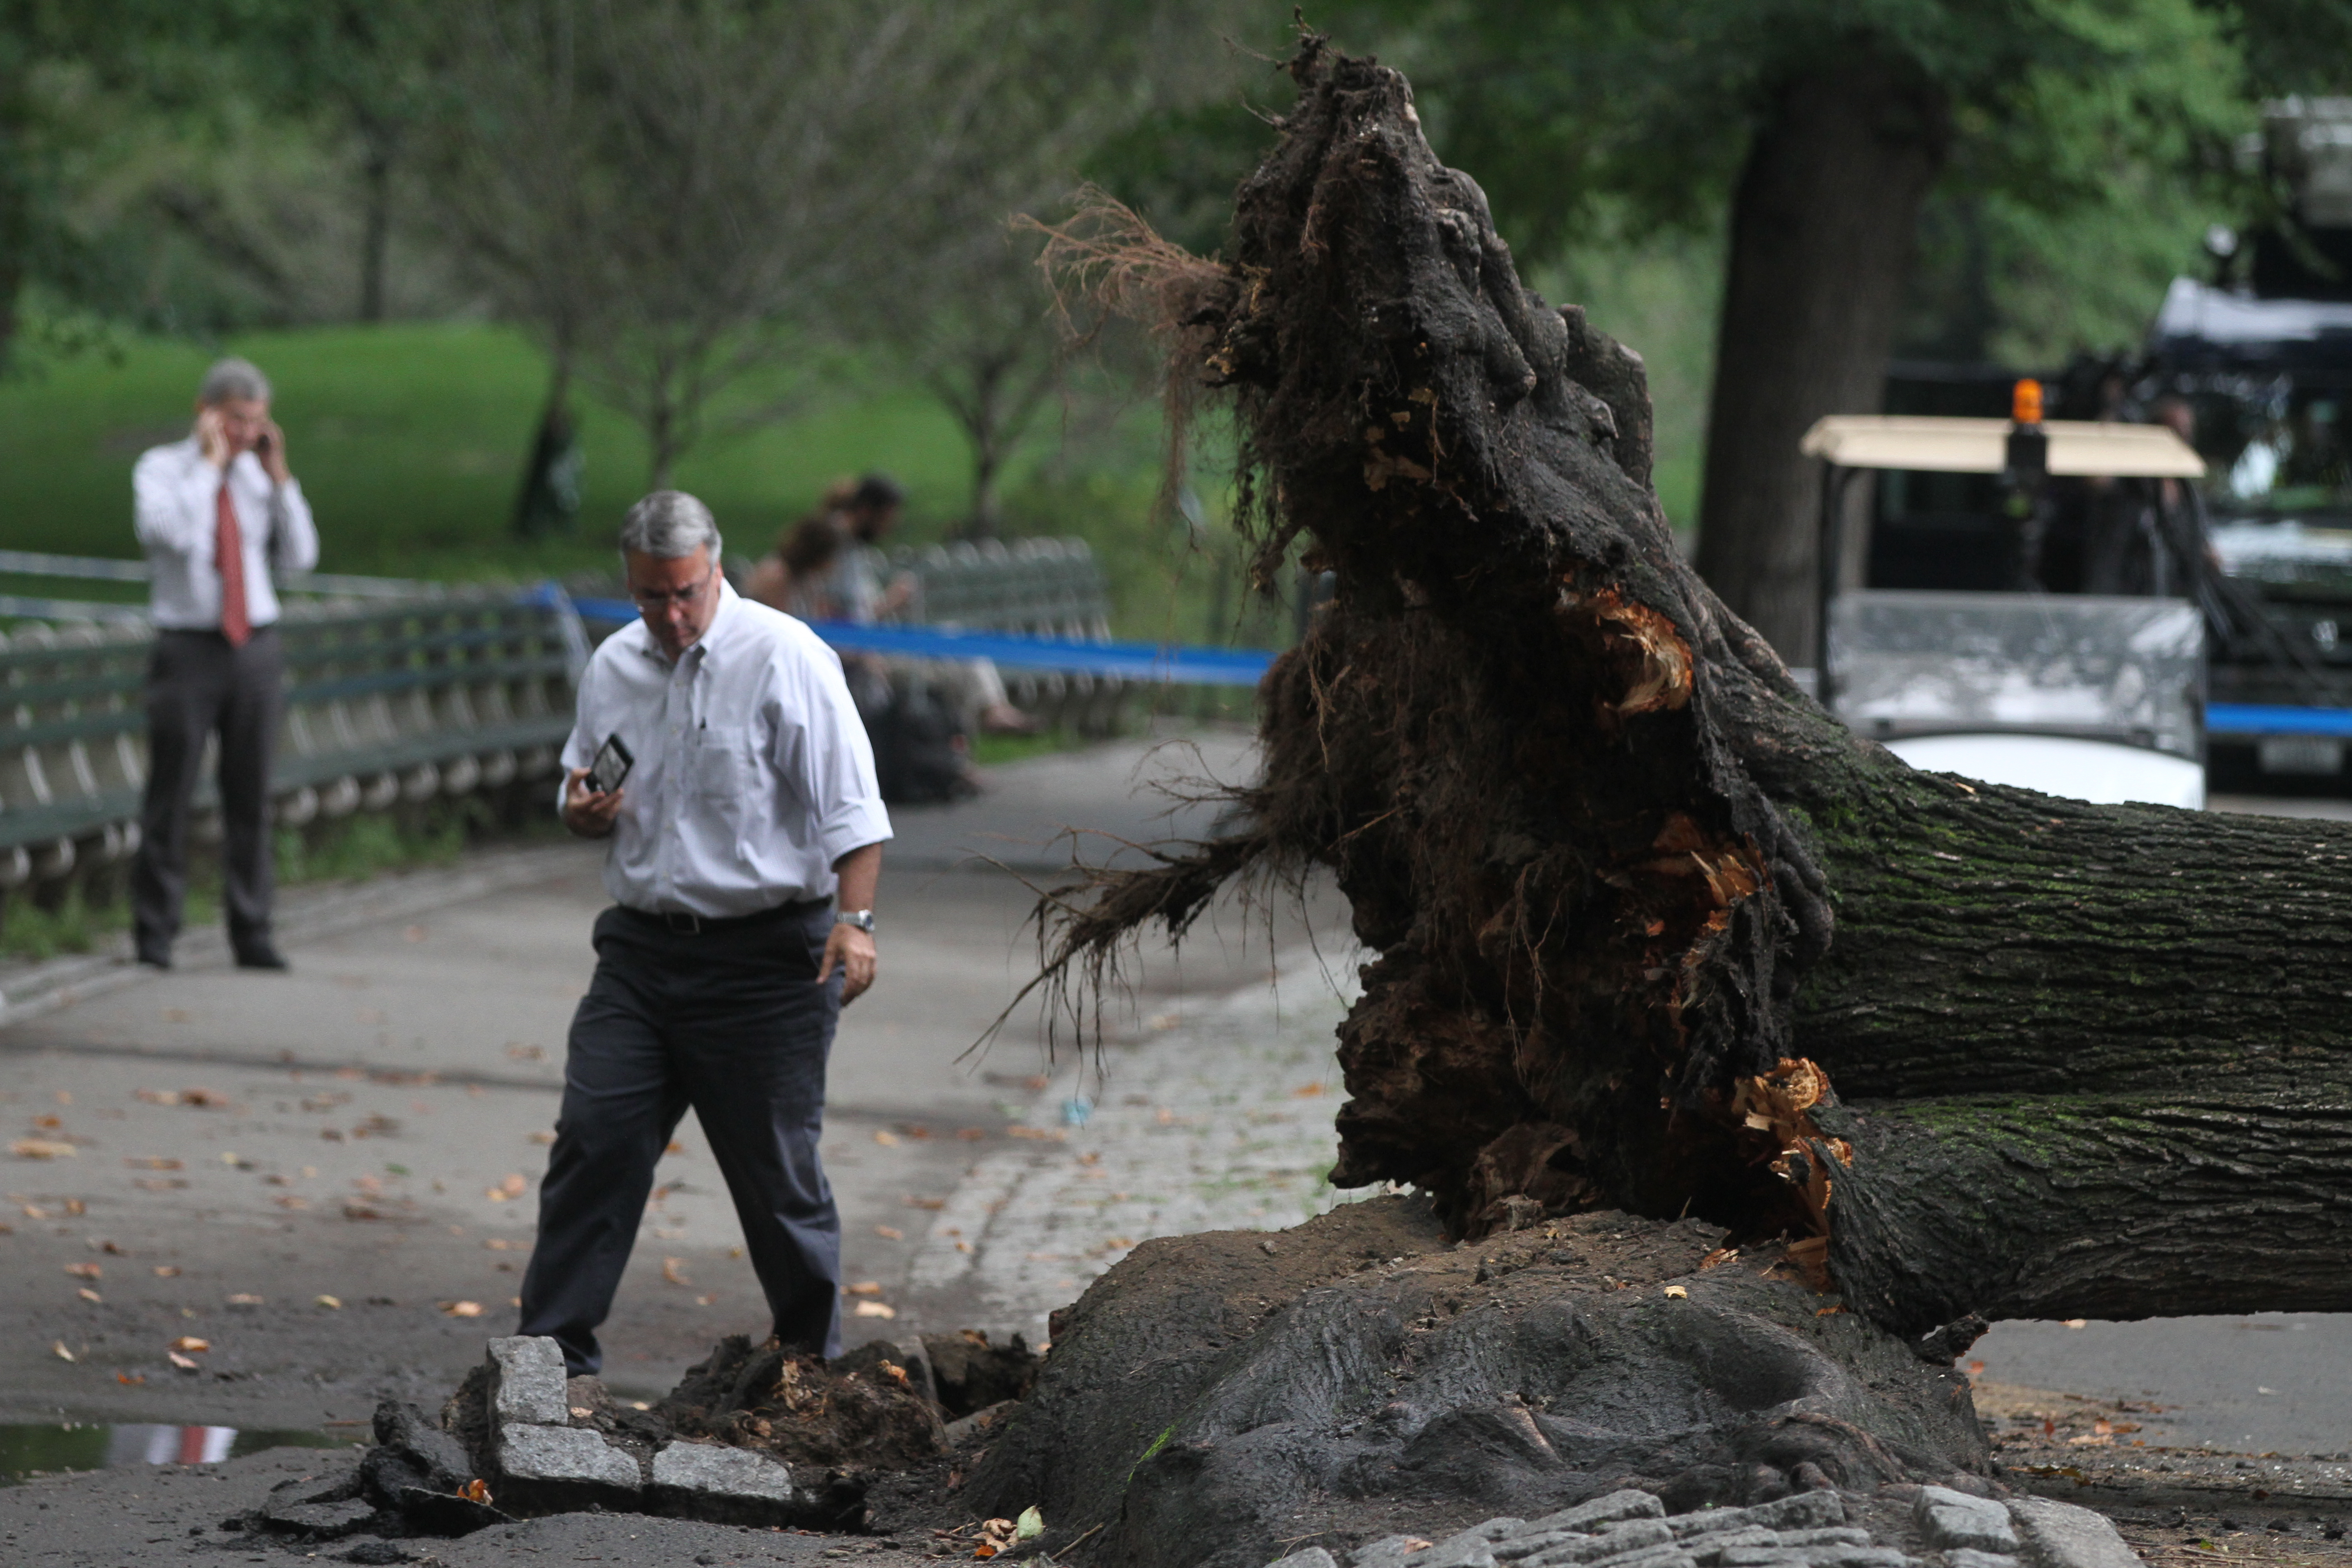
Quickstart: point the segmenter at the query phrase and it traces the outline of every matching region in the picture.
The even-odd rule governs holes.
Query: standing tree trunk
[[[1914,249],[1920,206],[1944,163],[1950,132],[1943,95],[1914,68],[1858,47],[1786,85],[1755,139],[1736,190],[1700,511],[1698,569],[1729,609],[1757,629],[1785,659],[1811,664],[1818,592],[1815,568],[1819,468],[1797,450],[1800,437],[1824,414],[1875,412]]]
[[[385,281],[390,230],[391,175],[394,161],[388,135],[371,128],[363,132],[365,152],[362,165],[363,230],[362,239],[359,320],[371,323],[381,322],[385,317]]]
[[[1681,561],[1648,483],[1649,415],[1640,359],[1521,287],[1476,184],[1434,159],[1398,73],[1307,41],[1292,68],[1303,89],[1279,145],[1241,189],[1232,262],[1184,258],[1119,209],[1098,207],[1054,242],[1062,274],[1155,320],[1187,385],[1231,394],[1242,436],[1243,510],[1267,574],[1295,543],[1337,575],[1337,596],[1261,689],[1263,768],[1230,835],[1042,906],[1058,923],[1054,976],[1102,975],[1127,934],[1151,921],[1180,934],[1228,880],[1328,868],[1351,903],[1356,935],[1378,955],[1340,1031],[1339,1186],[1412,1183],[1459,1236],[1601,1207],[1706,1219],[1746,1239],[1789,1238],[1796,1259],[1885,1329],[1948,1347],[1975,1318],[2341,1308],[2352,1300],[2352,828],[2083,804],[1914,771],[1804,697],[1770,648]],[[1787,317],[1825,331],[1816,279],[1791,278]]]

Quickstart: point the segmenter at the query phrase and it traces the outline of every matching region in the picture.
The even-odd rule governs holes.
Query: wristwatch
[[[834,923],[851,925],[869,934],[875,931],[875,916],[873,910],[869,909],[856,910],[837,910],[834,917]]]

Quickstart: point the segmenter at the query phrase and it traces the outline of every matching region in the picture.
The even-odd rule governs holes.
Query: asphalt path
[[[115,1420],[297,1429],[362,1419],[384,1390],[438,1403],[494,1332],[509,1331],[560,1089],[564,1031],[592,968],[588,928],[604,903],[596,846],[527,849],[519,885],[310,934],[295,903],[282,925],[294,972],[258,975],[201,961],[163,976],[110,971],[113,985],[0,1030],[11,1136],[49,1147],[49,1158],[10,1158],[0,1259],[0,1421]],[[1249,772],[1247,738],[1226,731],[1173,745],[1123,742],[1004,768],[983,797],[947,809],[898,812],[880,898],[880,983],[846,1012],[831,1064],[825,1160],[844,1211],[846,1275],[896,1303],[932,1218],[967,1175],[1037,1118],[1040,1092],[1076,1066],[1069,1021],[1017,996],[1036,965],[1032,906],[1074,847],[1097,859],[1211,826],[1211,807],[1169,809],[1157,784]],[[659,1169],[656,1194],[607,1335],[609,1380],[625,1397],[654,1397],[723,1332],[765,1333],[761,1302],[723,1184],[690,1115]],[[1317,913],[1222,907],[1180,950],[1148,942],[1103,1020],[1114,1039],[1140,1035],[1176,1001],[1265,984],[1276,952],[1345,922],[1328,899]],[[851,1341],[911,1330],[1010,1328],[977,1293],[928,1288],[893,1317],[853,1319]]]

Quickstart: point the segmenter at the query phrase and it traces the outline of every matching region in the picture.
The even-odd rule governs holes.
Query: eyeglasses
[[[706,592],[719,574],[715,565],[702,581],[689,586],[674,590],[643,590],[631,588],[630,597],[644,610],[657,613],[675,604],[682,606],[693,603]]]

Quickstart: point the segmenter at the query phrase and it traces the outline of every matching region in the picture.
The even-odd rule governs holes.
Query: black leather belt
[[[828,907],[830,900],[792,901],[742,916],[706,917],[686,911],[648,911],[627,906],[616,906],[623,913],[637,921],[681,936],[716,935],[798,918],[803,919]]]

